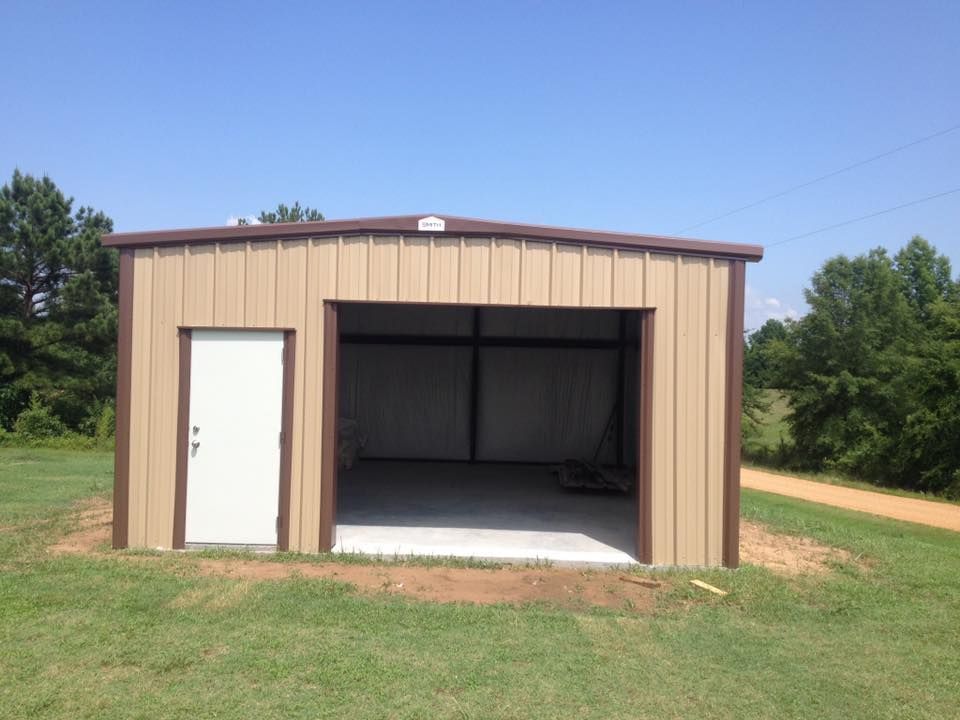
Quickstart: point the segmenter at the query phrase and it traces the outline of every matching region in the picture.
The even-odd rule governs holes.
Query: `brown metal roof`
[[[534,225],[449,216],[425,214],[337,220],[318,222],[267,224],[104,234],[102,244],[109,247],[145,247],[216,242],[238,242],[363,234],[386,235],[414,235],[523,238],[532,240],[574,243],[604,247],[611,247],[759,261],[763,255],[763,248],[757,245],[717,242],[684,238]],[[429,217],[439,217],[445,221],[445,230],[441,232],[418,231],[418,220]]]

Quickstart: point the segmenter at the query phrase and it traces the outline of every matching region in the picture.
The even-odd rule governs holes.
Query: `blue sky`
[[[294,199],[318,207],[330,218],[423,212],[665,234],[960,122],[960,2],[646,3],[479,2],[413,3],[15,3],[0,4],[0,60],[4,69],[0,118],[0,178],[14,170],[50,175],[70,196],[108,212],[119,231],[213,225]],[[960,187],[960,135],[957,131],[756,208],[696,229],[691,236],[765,244],[921,197]],[[767,316],[803,311],[802,289],[825,258],[878,246],[895,249],[919,232],[960,265],[960,193],[771,249],[763,262],[748,269],[747,327],[755,327]]]

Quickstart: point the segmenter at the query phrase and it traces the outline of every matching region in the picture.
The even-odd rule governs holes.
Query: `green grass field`
[[[354,592],[348,585],[302,579],[255,582],[199,575],[194,559],[177,553],[147,560],[126,552],[94,556],[52,556],[46,546],[72,528],[71,504],[84,497],[109,494],[111,458],[106,454],[0,449],[0,718],[769,718],[956,718],[960,684],[960,535],[745,491],[744,516],[782,532],[807,536],[848,550],[857,561],[838,565],[828,575],[781,578],[761,568],[668,573],[671,587],[652,614],[599,610],[576,612],[543,605],[521,607],[436,604]],[[685,580],[696,576],[732,591],[724,599],[693,592]]]

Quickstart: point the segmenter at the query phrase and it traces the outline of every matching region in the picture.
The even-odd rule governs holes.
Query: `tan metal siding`
[[[676,529],[674,521],[676,490],[676,345],[676,267],[680,258],[676,256],[651,255],[646,286],[646,306],[656,308],[655,315],[653,425],[653,483],[652,494],[653,516],[653,558],[655,564],[672,564],[676,555]]]
[[[706,528],[706,565],[718,565],[722,563],[723,535],[723,487],[725,411],[726,349],[728,327],[727,318],[729,295],[730,263],[711,259],[709,295],[707,299],[708,313],[706,412],[704,418],[706,429],[706,503],[707,507]]]
[[[275,325],[276,299],[276,271],[277,249],[275,242],[256,242],[247,244],[245,263],[246,270],[245,287],[245,325],[253,327],[270,327]]]
[[[521,242],[516,240],[493,239],[491,253],[490,302],[498,304],[520,304]]]
[[[429,266],[431,243],[430,238],[409,236],[400,239],[399,300],[409,302],[422,302],[428,300]]]
[[[216,245],[188,245],[184,252],[184,291],[183,302],[184,310],[183,321],[186,326],[212,326],[214,322],[214,294]]]
[[[318,548],[322,417],[323,300],[331,299],[591,307],[655,308],[652,501],[654,563],[662,564],[719,565],[722,551],[724,396],[729,261],[506,238],[385,237],[364,235],[310,240],[177,246],[156,250],[137,250],[134,257],[130,469],[130,541],[131,546],[171,546],[176,432],[177,325],[293,328],[297,332],[292,441],[290,548],[313,552]]]
[[[245,295],[245,272],[246,248],[244,244],[236,244],[218,244],[216,254],[216,262],[214,286],[214,325],[224,327],[244,327]]]
[[[153,297],[153,249],[137,249],[134,255],[134,276],[132,342],[131,403],[129,519],[128,543],[133,547],[147,547],[147,495],[149,483],[149,464],[152,437],[150,431],[150,402],[155,390],[152,373],[152,321],[156,303]]]
[[[303,471],[302,460],[302,448],[304,440],[302,426],[304,400],[305,364],[305,349],[308,339],[302,336],[305,324],[307,290],[306,283],[307,259],[307,241],[282,241],[278,248],[276,322],[278,327],[291,328],[297,332],[294,381],[293,434],[291,445],[290,503],[291,513],[289,532],[291,550],[299,549],[302,543],[302,533],[306,531],[300,527],[300,514]],[[295,538],[301,538],[300,545]]]

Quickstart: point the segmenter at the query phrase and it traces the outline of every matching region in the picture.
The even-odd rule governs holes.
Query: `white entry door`
[[[283,380],[283,333],[274,331],[196,330],[192,331],[185,536],[186,543],[276,545],[277,537]]]

